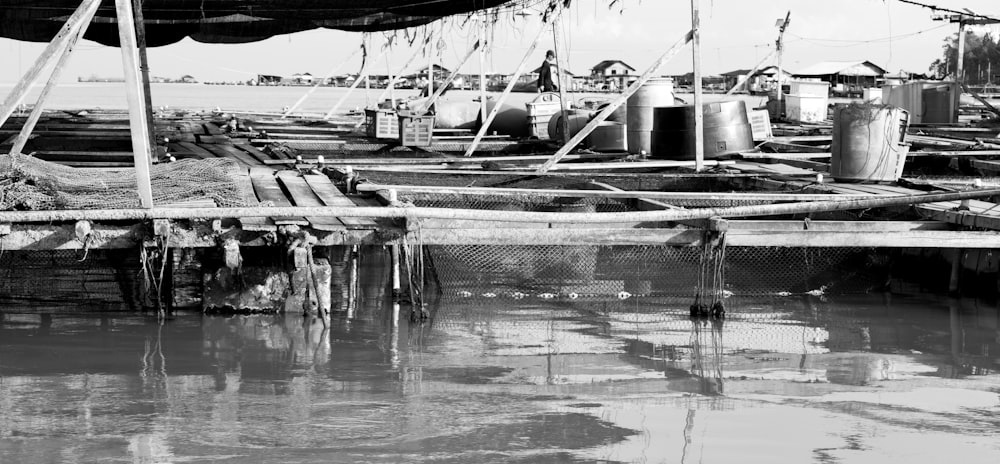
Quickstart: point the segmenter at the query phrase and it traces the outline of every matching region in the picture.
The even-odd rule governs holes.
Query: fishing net
[[[97,309],[111,311],[142,309],[144,296],[140,274],[140,263],[137,250],[52,250],[48,251],[7,251],[0,253],[0,312],[31,312],[50,311],[67,312],[93,310]]]
[[[134,169],[86,169],[70,167],[19,154],[0,155],[0,210],[105,209],[140,208]],[[158,206],[205,201],[210,201],[219,207],[233,207],[254,206],[258,204],[245,169],[232,159],[218,158],[214,159],[190,159],[169,163],[153,165],[150,172],[153,201]]]

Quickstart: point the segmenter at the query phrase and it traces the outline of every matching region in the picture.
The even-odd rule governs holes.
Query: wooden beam
[[[700,0],[691,0],[692,38],[693,84],[694,95],[693,108],[693,128],[695,143],[695,171],[700,173],[704,168],[704,134],[703,130],[704,122],[702,88],[700,30]]]
[[[150,168],[152,160],[153,150],[152,142],[149,138],[147,115],[144,108],[145,104],[139,76],[139,62],[131,0],[116,0],[116,5],[120,43],[126,90],[126,94],[129,107],[130,125],[138,194],[142,208],[153,208],[153,202],[150,178]]]
[[[570,131],[568,115],[566,111],[566,105],[564,83],[563,77],[565,68],[560,45],[560,32],[559,30],[561,22],[559,16],[555,16],[552,23],[553,39],[553,47],[556,57],[556,74],[555,79],[560,102],[560,122],[562,133],[562,138],[561,143],[565,144],[568,143],[571,136]]]
[[[628,199],[645,198],[661,200],[692,200],[715,201],[719,200],[734,201],[823,201],[872,198],[871,194],[810,194],[771,192],[673,192],[651,191],[624,191],[549,189],[498,188],[488,187],[452,187],[432,186],[388,185],[369,183],[361,183],[357,185],[358,192],[374,192],[386,190],[395,190],[399,192],[427,193],[456,195],[521,197],[528,196],[547,196],[581,198],[603,198]]]
[[[541,38],[546,29],[543,25],[525,54],[513,75],[486,120],[483,121],[481,126],[472,142],[466,150],[464,156],[471,157],[477,147],[488,131],[490,126],[500,111],[504,103],[524,71],[529,59],[536,49]]]
[[[84,18],[93,16],[100,4],[100,0],[84,0],[50,42],[36,60],[32,67],[24,74],[0,105],[0,126],[2,126],[26,96],[31,87],[37,83],[44,68],[53,60],[55,56],[61,53],[72,36],[81,28]]]
[[[659,69],[665,63],[679,52],[683,46],[692,40],[693,31],[689,31],[684,37],[666,52],[630,86],[619,96],[613,100],[579,132],[571,138],[569,142],[565,144],[547,161],[536,171],[543,174],[549,170],[588,136],[636,91],[650,79]]]
[[[146,36],[144,16],[142,10],[142,5],[144,0],[133,0],[133,9],[139,60],[142,81],[143,97],[145,103],[145,107],[148,137],[155,144],[156,136],[153,122],[154,118],[149,76],[149,67],[146,46]]]
[[[11,154],[22,153],[44,109],[45,102],[58,83],[63,69],[79,40],[86,32],[98,8],[93,8],[81,19],[81,23],[77,32],[69,37],[51,73],[45,86],[39,95],[33,108],[23,125],[18,135],[14,138],[12,147],[10,151]]]

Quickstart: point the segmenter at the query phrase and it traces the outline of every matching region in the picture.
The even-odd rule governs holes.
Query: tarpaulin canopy
[[[446,16],[466,13],[520,2],[509,0],[142,0],[147,46],[159,46],[173,43],[188,37],[201,42],[220,43],[243,43],[261,40],[277,35],[319,28],[329,28],[353,31],[383,31],[422,25]],[[29,41],[50,41],[79,4],[81,0],[5,0],[0,3],[0,37]],[[114,0],[104,0],[84,38],[107,45],[118,46],[118,37]]]

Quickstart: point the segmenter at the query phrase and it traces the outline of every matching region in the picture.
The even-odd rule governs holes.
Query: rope
[[[725,232],[705,230],[703,235],[701,252],[699,256],[699,269],[694,303],[689,308],[690,318],[703,318],[723,319],[725,314],[725,308],[722,300],[725,298],[725,274],[726,240]],[[706,288],[711,279],[711,289]],[[708,295],[711,295],[711,303],[709,303]]]

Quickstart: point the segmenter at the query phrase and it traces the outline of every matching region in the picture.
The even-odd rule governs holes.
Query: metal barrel
[[[880,105],[837,105],[834,111],[830,174],[835,180],[850,182],[890,182],[898,180],[902,173],[909,146],[903,143],[910,115],[905,110]]]
[[[752,132],[744,101],[727,101],[707,104],[703,105],[704,158],[710,159],[754,148]],[[652,138],[650,157],[659,159],[692,160],[696,158],[694,123],[694,105],[658,108],[654,112],[654,127]]]
[[[626,106],[627,142],[629,152],[637,154],[643,151],[651,153],[651,134],[654,124],[654,108],[674,106],[673,80],[668,78],[652,78],[628,98]]]

